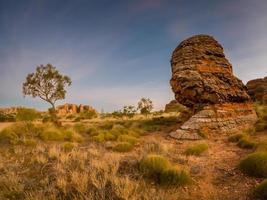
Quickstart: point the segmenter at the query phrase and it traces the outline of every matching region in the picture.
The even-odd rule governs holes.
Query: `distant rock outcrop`
[[[254,101],[258,101],[262,103],[267,103],[267,75],[266,77],[252,80],[248,81],[248,83],[246,85],[248,90],[248,94],[250,95],[253,100]]]
[[[76,114],[84,112],[93,112],[97,113],[97,111],[92,107],[88,105],[84,105],[80,104],[79,106],[75,104],[71,104],[65,103],[67,104],[61,105],[56,107],[56,111],[58,115],[63,116],[67,115]]]
[[[197,35],[183,41],[178,46],[173,52],[171,61],[172,71],[172,77],[170,81],[176,100],[180,103],[192,109],[194,114],[189,120],[185,122],[181,128],[175,132],[171,133],[171,136],[180,139],[196,139],[200,138],[198,133],[202,130],[213,132],[227,133],[247,128],[256,122],[257,118],[245,86],[241,81],[233,75],[232,66],[225,56],[223,51],[223,47],[212,37],[207,35]]]

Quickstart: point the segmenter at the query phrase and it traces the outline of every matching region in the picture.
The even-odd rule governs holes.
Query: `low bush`
[[[41,140],[46,141],[64,141],[65,137],[64,136],[60,130],[56,128],[51,126],[51,127],[46,128],[39,136]]]
[[[135,137],[130,135],[120,135],[117,140],[123,142],[127,142],[133,145],[135,145],[138,141],[139,140]]]
[[[34,109],[26,108],[19,108],[17,111],[16,120],[19,121],[32,121],[37,119],[40,118],[40,114]]]
[[[252,149],[256,147],[256,143],[252,141],[247,137],[244,137],[242,138],[238,141],[237,146],[244,149]]]
[[[256,150],[257,152],[262,151],[266,151],[267,153],[267,139],[263,139],[263,140],[259,142],[256,146]]]
[[[121,142],[117,144],[113,147],[114,152],[115,151],[120,152],[127,152],[131,151],[134,147],[134,145],[130,143],[126,142]]]
[[[85,133],[91,136],[95,136],[99,134],[99,130],[98,132],[97,128],[93,127],[87,127],[85,131]]]
[[[82,136],[74,131],[70,130],[62,130],[61,132],[64,137],[65,140],[72,142],[82,142],[83,139]]]
[[[198,156],[207,150],[208,150],[208,145],[205,143],[198,143],[200,144],[196,144],[192,146],[190,146],[190,147],[186,149],[185,154],[188,155],[193,155]]]
[[[159,183],[163,172],[169,168],[170,167],[170,163],[165,157],[158,155],[154,154],[150,154],[143,158],[140,163],[140,170],[143,174],[145,177],[150,178],[154,180]]]
[[[27,138],[31,138],[39,135],[43,130],[43,128],[35,125],[31,123],[25,123],[19,122],[21,123],[16,123],[6,128],[0,132],[0,142],[2,143],[17,144],[24,141]]]
[[[183,185],[191,183],[191,178],[189,172],[184,169],[183,169],[179,166],[172,166],[167,169],[165,169],[162,173],[160,177],[160,183],[164,185]]]
[[[67,152],[71,151],[75,146],[73,143],[69,142],[65,142],[63,145],[63,150]]]
[[[92,137],[92,140],[96,142],[101,143],[105,141],[105,134],[101,133],[99,133],[99,134]]]
[[[258,185],[256,187],[253,191],[253,194],[256,199],[262,200],[266,200],[267,198],[267,179],[263,181]]]
[[[77,131],[75,132],[82,134],[80,133],[85,133],[87,128],[85,125],[86,124],[80,123],[75,123],[75,125],[73,127],[74,131]]]
[[[25,139],[23,142],[24,145],[28,147],[36,147],[37,145],[37,144],[36,140],[32,139]]]
[[[242,172],[250,176],[259,177],[267,177],[267,152],[256,152],[251,154],[250,154],[240,162],[239,167]]]
[[[238,133],[236,134],[231,135],[228,137],[228,141],[231,142],[235,142],[233,143],[239,142],[240,139],[246,137],[247,137],[247,135],[243,133]]]
[[[267,130],[267,120],[259,120],[256,124],[256,130],[258,131],[262,131]]]

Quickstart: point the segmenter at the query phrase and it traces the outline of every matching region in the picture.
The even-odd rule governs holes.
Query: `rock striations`
[[[189,120],[185,122],[181,128],[175,132],[171,133],[171,136],[180,139],[200,139],[199,133],[203,130],[210,133],[216,132],[227,133],[246,128],[255,123],[257,117],[254,111],[250,98],[242,81],[235,77],[233,74],[232,66],[226,58],[224,54],[223,48],[213,37],[206,35],[198,35],[187,39],[180,43],[173,53],[171,61],[172,73],[172,77],[170,81],[176,100],[180,103],[192,109],[194,114]]]
[[[248,89],[248,93],[254,101],[258,101],[262,103],[267,103],[267,77],[263,77],[265,78],[261,78],[248,81],[248,83],[246,85]]]

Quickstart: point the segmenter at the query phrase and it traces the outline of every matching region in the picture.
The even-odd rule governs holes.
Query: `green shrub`
[[[48,115],[44,115],[42,119],[42,121],[43,123],[52,122],[52,120],[50,116]]]
[[[43,131],[39,136],[43,141],[64,141],[65,137],[64,136],[60,130],[54,127],[49,127]]]
[[[238,147],[246,149],[251,149],[255,148],[256,144],[256,143],[252,141],[247,137],[244,137],[240,139],[237,144],[238,146]]]
[[[127,152],[131,151],[134,147],[134,145],[130,143],[126,142],[121,142],[117,144],[113,147],[114,152],[115,151],[122,152]]]
[[[0,142],[2,143],[17,144],[19,140],[19,138],[13,131],[11,128],[6,128],[0,132]]]
[[[117,137],[110,132],[106,131],[104,133],[105,137],[104,137],[106,141],[112,141],[116,140]]]
[[[205,143],[198,143],[200,144],[196,144],[186,149],[185,154],[188,155],[193,155],[198,156],[207,150],[208,150],[208,145]]]
[[[23,142],[24,145],[30,147],[36,147],[37,146],[37,142],[33,139],[25,139]]]
[[[81,121],[81,117],[76,117],[74,120],[74,122],[80,122]]]
[[[256,125],[256,131],[262,131],[267,130],[267,120],[261,120],[257,122]]]
[[[92,137],[92,140],[96,142],[101,143],[105,141],[105,134],[101,133],[99,133],[99,134]]]
[[[167,169],[163,171],[160,177],[160,183],[166,185],[183,185],[191,183],[191,178],[189,172],[185,170],[178,166],[172,166]]]
[[[239,167],[242,172],[250,176],[259,177],[267,177],[267,152],[256,152],[251,154],[250,154],[240,162]]]
[[[23,108],[19,108],[17,112],[16,119],[18,121],[32,121],[39,118],[40,116],[40,115],[35,109]]]
[[[74,131],[76,131],[78,133],[85,133],[87,128],[83,123],[75,123],[75,125],[73,127]]]
[[[228,141],[231,142],[236,142],[234,143],[239,142],[240,139],[246,137],[247,137],[247,135],[243,133],[236,133],[238,134],[234,134],[228,137]]]
[[[65,142],[63,145],[63,147],[64,151],[68,152],[72,150],[75,146],[73,143],[69,142]]]
[[[130,135],[122,135],[118,137],[118,141],[125,142],[127,142],[133,145],[135,145],[138,141],[139,140],[135,137]]]
[[[64,130],[62,131],[62,135],[63,135],[65,140],[72,142],[82,142],[83,139],[82,136],[75,132],[71,130]]]
[[[264,139],[256,145],[256,151],[267,151],[267,139]]]
[[[257,199],[262,200],[266,200],[267,198],[267,179],[263,181],[258,185],[256,187],[253,191],[254,197]]]
[[[86,127],[85,133],[91,136],[95,136],[99,134],[99,131],[94,127],[88,127],[87,129]]]
[[[79,113],[79,117],[82,119],[91,119],[97,117],[97,113],[96,112],[92,110],[87,110],[89,111],[86,111]]]
[[[140,163],[140,170],[143,174],[145,177],[150,178],[154,180],[159,183],[162,173],[170,167],[170,163],[169,162],[165,157],[158,155],[154,154],[150,154],[143,158]]]
[[[40,134],[43,130],[43,128],[39,126],[37,126],[31,123],[24,123],[20,122],[22,123],[16,123],[6,128],[0,132],[0,142],[2,143],[17,144],[20,142],[24,142],[22,141],[26,138],[31,138]]]

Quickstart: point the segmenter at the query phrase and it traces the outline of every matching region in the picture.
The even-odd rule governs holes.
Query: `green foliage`
[[[158,117],[142,121],[143,122],[139,122],[138,127],[138,128],[148,132],[160,131],[166,129],[172,128],[172,126],[177,125],[179,123],[179,119],[175,116],[170,116],[172,117]]]
[[[236,133],[238,134],[234,134],[228,137],[228,141],[236,143],[237,142],[239,142],[239,140],[245,137],[247,137],[247,135],[243,133]]]
[[[135,145],[138,141],[139,140],[135,137],[130,135],[121,135],[118,137],[118,141],[130,143],[130,144]]]
[[[176,165],[174,167],[165,157],[155,154],[149,154],[140,161],[140,170],[143,174],[144,176],[153,180],[157,183],[164,185],[182,185],[187,184],[191,182],[191,179],[189,173],[184,169]]]
[[[186,149],[185,154],[188,155],[193,155],[198,156],[202,154],[204,152],[208,150],[208,145],[205,143],[198,143],[200,144],[196,144]]]
[[[267,130],[267,105],[261,105],[255,104],[255,109],[257,113],[258,117],[258,122],[256,124],[256,130],[258,131],[262,131]]]
[[[153,107],[153,102],[148,98],[141,98],[141,99],[138,103],[138,109],[139,109],[141,114],[145,114],[146,115],[150,113],[152,111]]]
[[[72,142],[65,142],[63,145],[63,149],[67,152],[71,151],[75,146]]]
[[[16,114],[14,113],[8,113],[0,112],[0,122],[12,122],[16,121]]]
[[[40,115],[35,109],[25,108],[19,108],[17,112],[16,119],[18,121],[32,121],[37,119],[41,116]]]
[[[114,111],[115,112],[110,113],[106,113],[105,116],[105,117],[109,117],[118,118],[127,117],[131,118],[135,115],[137,111],[134,106],[130,106],[132,105],[128,106],[124,106],[123,109]]]
[[[64,99],[66,93],[65,86],[70,86],[71,84],[71,80],[68,76],[64,76],[60,74],[58,70],[53,66],[50,64],[46,64],[48,65],[43,65],[37,66],[35,73],[31,73],[27,75],[26,80],[23,84],[23,93],[25,96],[28,95],[34,97],[32,98],[38,97],[43,100],[51,104],[53,111],[55,111],[55,102],[59,100]],[[54,112],[51,116],[53,115],[55,116]]]
[[[250,140],[249,137],[242,137],[238,142],[238,144],[237,142],[238,147],[245,149],[252,149],[256,147],[256,143]]]
[[[137,111],[134,106],[130,106],[132,105],[128,106],[124,106],[123,110],[122,111],[123,116],[127,116],[127,117],[131,118],[135,115]]]
[[[25,139],[23,142],[24,145],[28,147],[36,147],[37,145],[37,144],[36,140],[32,139]]]
[[[191,183],[191,181],[192,181],[189,173],[185,170],[178,166],[171,166],[163,171],[160,177],[160,183],[166,185],[183,185]]]
[[[92,140],[96,142],[101,143],[105,141],[105,134],[103,133],[99,133],[99,134],[92,137]]]
[[[27,138],[32,138],[40,134],[41,131],[42,133],[42,127],[38,127],[35,125],[31,123],[25,123],[19,122],[21,123],[16,123],[6,128],[0,132],[0,142],[2,143],[17,144],[24,141],[26,137]]]
[[[115,151],[122,152],[127,152],[131,151],[134,147],[134,145],[128,142],[121,142],[117,144],[113,147],[114,152]]]
[[[83,140],[82,136],[75,132],[76,131],[70,130],[61,130],[62,135],[63,135],[65,140],[72,142],[82,142]]]
[[[145,177],[150,178],[154,180],[159,183],[162,173],[170,167],[170,163],[169,162],[165,157],[158,155],[154,154],[150,154],[143,158],[140,163],[140,170],[143,174]]]
[[[246,158],[242,159],[239,165],[240,170],[244,173],[250,176],[259,177],[267,177],[267,152],[254,152],[256,153],[249,154]]]
[[[253,194],[256,199],[262,200],[266,200],[267,198],[267,179],[266,179],[263,181],[258,185],[256,187],[253,191]]]
[[[84,111],[80,113],[79,114],[79,118],[82,119],[91,119],[97,117],[97,115],[96,111],[92,110],[86,110],[88,111]]]
[[[39,138],[44,141],[63,141],[78,142],[82,142],[83,140],[82,136],[76,132],[71,129],[67,129],[69,130],[63,128],[59,128],[53,125],[48,125],[50,126],[45,127],[43,131],[39,134]]]
[[[87,126],[86,128],[85,124],[81,123],[75,123],[75,125],[73,127],[74,131],[75,131],[80,134],[83,133],[85,133],[87,130]]]
[[[39,136],[41,140],[46,141],[64,141],[65,138],[61,131],[55,127],[49,127],[47,128],[42,132],[41,133]]]
[[[262,151],[266,151],[267,153],[267,139],[264,139],[258,143],[256,147],[256,151],[259,151],[257,152]]]

